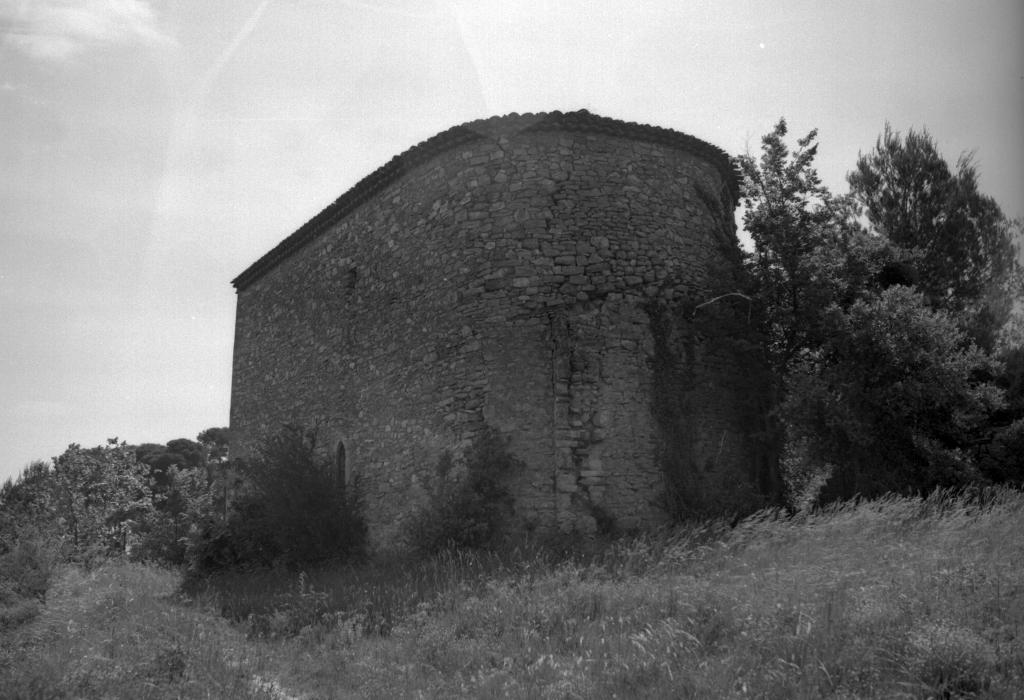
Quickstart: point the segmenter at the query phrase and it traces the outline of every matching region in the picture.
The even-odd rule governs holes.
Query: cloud
[[[54,61],[61,61],[87,49],[121,45],[164,46],[174,44],[173,40],[159,29],[154,12],[146,0],[0,0],[0,28],[5,43],[35,58]]]

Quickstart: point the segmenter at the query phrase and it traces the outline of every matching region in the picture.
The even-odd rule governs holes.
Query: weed
[[[507,442],[494,429],[487,429],[478,437],[465,457],[464,473],[459,477],[451,453],[442,454],[437,466],[437,487],[427,507],[413,520],[408,532],[408,540],[416,552],[431,554],[447,549],[483,548],[495,545],[503,537],[502,527],[512,513],[512,497],[506,485],[509,476],[523,466],[507,449]]]
[[[223,570],[251,570],[262,567],[281,566],[294,570],[317,563],[355,559],[363,554],[366,530],[357,483],[346,488],[336,483],[329,462],[317,449],[317,430],[295,425],[285,425],[279,433],[267,437],[258,448],[256,458],[250,463],[239,462],[238,466],[249,478],[249,489],[236,503],[230,517],[225,520],[211,517],[191,533],[186,550],[190,577],[195,580]]]
[[[597,698],[1017,697],[1024,682],[1024,560],[1024,493],[1001,488],[987,493],[937,492],[924,499],[894,497],[837,504],[791,517],[780,511],[761,511],[731,528],[719,520],[612,542],[600,551],[567,553],[529,543],[503,550],[449,550],[418,559],[386,559],[294,571],[222,572],[191,589],[188,599],[174,593],[176,579],[170,572],[121,564],[62,571],[38,617],[0,635],[0,686],[11,696],[195,697],[578,697]]]

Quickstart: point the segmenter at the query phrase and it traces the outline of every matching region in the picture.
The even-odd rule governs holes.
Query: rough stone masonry
[[[738,177],[726,153],[693,137],[666,129],[614,120],[583,112],[501,116],[456,126],[392,158],[234,279],[238,295],[230,421],[235,455],[242,455],[285,422],[317,423],[344,480],[359,479],[375,546],[399,546],[405,523],[437,485],[439,459],[447,452],[456,463],[486,426],[501,432],[525,468],[508,476],[515,500],[512,527],[547,532],[654,527],[676,513],[734,504],[767,486],[751,435],[759,428],[755,386],[760,370],[750,351],[750,313],[736,295],[705,303],[736,289],[740,258],[733,217]]]

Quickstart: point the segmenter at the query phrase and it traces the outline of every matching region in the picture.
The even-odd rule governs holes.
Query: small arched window
[[[343,441],[339,441],[337,447],[336,451],[335,472],[334,476],[336,485],[341,486],[347,486],[350,480],[350,470],[348,463],[345,446]]]

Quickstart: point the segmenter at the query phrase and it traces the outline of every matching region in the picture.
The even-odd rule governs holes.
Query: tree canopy
[[[875,232],[893,244],[917,254],[918,287],[932,305],[956,312],[965,312],[969,317],[967,325],[977,341],[990,348],[998,331],[1008,318],[1015,289],[1020,290],[1020,275],[1013,238],[1013,223],[1006,218],[995,200],[979,191],[977,170],[969,154],[962,155],[952,169],[927,131],[909,130],[904,137],[887,123],[872,152],[859,155],[855,169],[847,175],[851,194],[861,206]]]
[[[977,191],[977,172],[966,157],[951,171],[926,133],[910,132],[905,140],[887,126],[873,153],[861,157],[849,178],[851,195],[835,196],[823,186],[813,166],[818,147],[815,130],[797,140],[795,150],[786,146],[787,124],[782,118],[762,140],[761,156],[741,155],[743,223],[754,245],[746,260],[752,293],[760,308],[767,361],[777,378],[772,412],[782,466],[793,493],[829,475],[828,495],[836,497],[966,483],[999,473],[1006,478],[1024,477],[1024,469],[1006,466],[1004,446],[983,455],[983,446],[1008,439],[993,417],[1006,408],[1004,367],[990,355],[1020,281],[1008,222],[993,200]]]
[[[180,437],[165,444],[147,443],[135,446],[111,438],[106,444],[86,449],[74,443],[50,462],[40,460],[27,466],[17,478],[6,481],[0,488],[0,554],[27,531],[41,533],[69,556],[83,558],[135,549],[139,556],[157,558],[173,564],[183,560],[186,538],[193,525],[224,511],[223,489],[216,479],[224,477],[209,470],[209,448],[200,442]],[[226,458],[226,444],[216,445],[219,439],[226,443],[226,428],[212,428],[202,432],[215,444],[218,465]]]

